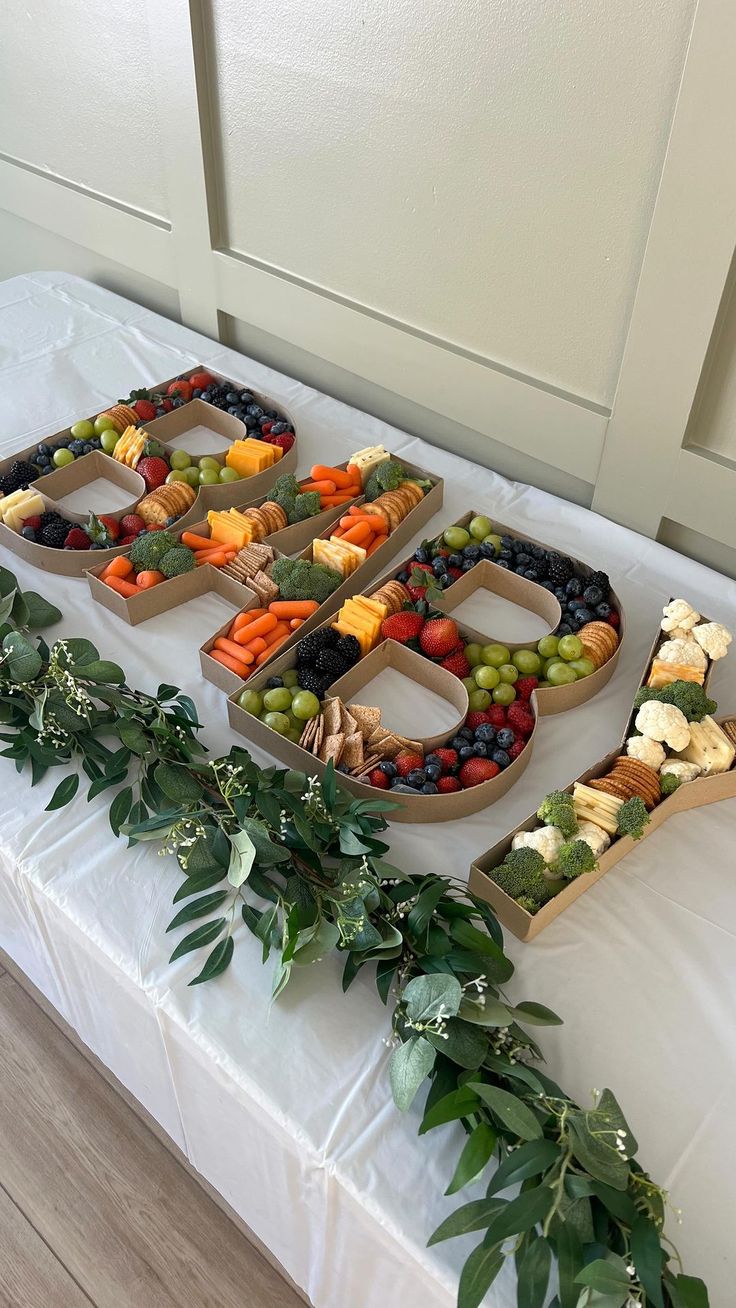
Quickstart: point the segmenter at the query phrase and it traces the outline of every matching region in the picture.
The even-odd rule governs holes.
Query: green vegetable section
[[[238,746],[223,758],[207,759],[193,702],[173,685],[160,685],[155,697],[127,687],[122,669],[104,660],[88,639],[62,639],[51,646],[30,636],[29,628],[58,622],[60,611],[20,592],[13,575],[0,568],[0,703],[2,754],[38,782],[51,767],[65,771],[47,809],[60,809],[78,794],[80,769],[88,778],[87,799],[108,792],[110,825],[132,845],[149,840],[176,858],[182,873],[172,920],[174,979],[193,970],[189,985],[213,980],[228,967],[246,926],[256,939],[264,963],[274,955],[274,999],[301,967],[314,965],[336,949],[344,960],[344,991],[365,967],[372,971],[380,1000],[390,1011],[390,1081],[396,1104],[406,1112],[428,1081],[419,1135],[459,1121],[466,1137],[447,1187],[450,1196],[481,1180],[487,1196],[459,1204],[429,1239],[431,1244],[466,1235],[477,1237],[460,1276],[457,1308],[479,1308],[508,1258],[516,1263],[518,1308],[562,1308],[708,1308],[708,1293],[702,1281],[684,1274],[663,1233],[666,1195],[636,1162],[637,1143],[611,1090],[596,1093],[591,1107],[580,1107],[541,1069],[542,1053],[528,1028],[558,1025],[560,1019],[541,1003],[511,1001],[504,989],[514,973],[494,912],[452,878],[409,874],[387,862],[386,819],[393,806],[382,798],[355,800],[339,790],[330,764],[322,781],[278,768],[262,769]],[[541,877],[537,851],[522,848],[506,862]]]

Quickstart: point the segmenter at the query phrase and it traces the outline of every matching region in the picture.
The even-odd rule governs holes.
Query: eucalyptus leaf
[[[217,944],[208,957],[200,973],[188,983],[191,987],[212,979],[224,972],[229,965],[233,956],[234,944],[232,937],[228,936]]]
[[[26,602],[24,595],[20,592],[16,592],[12,606],[12,620],[16,627],[21,628],[27,627],[30,615],[30,611]]]
[[[156,783],[167,798],[181,805],[199,802],[202,794],[202,788],[199,782],[183,767],[172,765],[166,762],[160,762],[154,769],[154,778]]]
[[[436,1101],[427,1108],[419,1129],[420,1135],[447,1123],[470,1117],[477,1112],[481,1105],[480,1101],[477,1095],[466,1087],[460,1087]]]
[[[543,1308],[545,1302],[551,1269],[551,1249],[545,1238],[537,1238],[527,1245],[518,1263],[517,1270],[517,1308]]]
[[[2,667],[13,682],[20,683],[27,683],[35,680],[42,668],[42,661],[41,656],[29,640],[21,633],[13,631],[4,637],[2,644],[3,654]]]
[[[210,943],[219,935],[226,924],[226,918],[220,917],[197,928],[183,939],[176,947],[168,961],[172,963],[187,953]]]
[[[452,1016],[458,1012],[462,997],[462,989],[459,982],[454,976],[438,975],[421,975],[411,980],[404,989],[403,994],[408,1019],[414,1024],[431,1022],[441,1016]]]
[[[63,807],[69,803],[73,799],[77,792],[79,785],[79,776],[75,773],[67,776],[57,786],[47,806],[45,811],[52,811]]]
[[[458,1018],[453,1018],[448,1021],[442,1034],[428,1033],[428,1038],[446,1057],[466,1069],[476,1071],[480,1068],[487,1050],[487,1038],[482,1028],[468,1023]]]
[[[514,1095],[504,1089],[481,1082],[471,1082],[471,1087],[507,1129],[524,1140],[534,1140],[542,1137],[542,1127],[530,1108]]]
[[[494,1217],[507,1206],[503,1200],[486,1198],[469,1202],[446,1218],[434,1232],[428,1241],[428,1247],[447,1240],[479,1230],[486,1230]]]
[[[228,892],[223,890],[204,895],[188,904],[178,912],[166,928],[167,933],[214,910],[228,898]]]
[[[254,844],[247,832],[241,830],[234,833],[229,837],[230,845],[230,858],[228,868],[228,880],[230,884],[237,888],[243,885],[248,878],[255,859],[256,849]]]
[[[13,613],[14,606],[18,593],[16,590],[11,590],[8,594],[0,599],[0,623],[6,623]],[[26,625],[21,623],[19,625]]]
[[[117,733],[122,743],[133,753],[140,756],[147,754],[150,748],[149,737],[140,724],[132,720],[123,720],[118,723]]]
[[[509,1152],[499,1165],[490,1182],[487,1192],[489,1196],[529,1178],[542,1174],[561,1158],[562,1150],[555,1141],[544,1139],[533,1139]]]
[[[522,1023],[536,1025],[562,1025],[562,1019],[550,1009],[543,1005],[535,1002],[522,1002],[514,1007],[512,1011],[516,1019]]]
[[[394,1050],[389,1067],[390,1082],[395,1104],[400,1111],[408,1111],[421,1085],[431,1071],[436,1057],[436,1051],[429,1042],[421,1037],[414,1036]]]
[[[504,1262],[504,1254],[495,1247],[487,1247],[484,1240],[468,1257],[462,1269],[458,1289],[457,1308],[478,1308],[497,1276]]]
[[[125,680],[125,674],[122,668],[113,662],[106,660],[96,660],[85,664],[81,670],[83,679],[94,683],[109,684],[123,684]]]
[[[467,998],[463,999],[458,1016],[465,1021],[479,1025],[491,1027],[505,1027],[511,1025],[514,1011],[489,994],[479,996],[478,1002]]]
[[[335,949],[339,943],[340,935],[338,928],[329,920],[322,918],[308,941],[302,945],[297,945],[293,958],[294,964],[302,966],[314,963]]]
[[[675,1279],[673,1290],[675,1298],[675,1308],[709,1308],[709,1300],[707,1288],[701,1279],[682,1274],[678,1274]]]
[[[95,646],[87,638],[64,638],[64,649],[63,660],[67,665],[82,669],[86,664],[91,664],[99,660],[99,653]]]
[[[602,1294],[616,1295],[619,1291],[624,1290],[627,1298],[631,1283],[622,1260],[613,1255],[606,1259],[596,1259],[586,1265],[578,1274],[575,1279],[578,1284],[586,1286]]]
[[[648,1217],[640,1216],[634,1224],[631,1232],[630,1243],[632,1261],[636,1269],[637,1276],[645,1291],[652,1308],[664,1308],[662,1287],[663,1256],[658,1232],[653,1222]]]
[[[445,1193],[449,1196],[457,1192],[480,1176],[490,1159],[497,1143],[497,1132],[487,1123],[483,1122],[476,1126],[467,1140],[450,1183]]]

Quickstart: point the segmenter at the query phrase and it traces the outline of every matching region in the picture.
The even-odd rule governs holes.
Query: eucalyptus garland
[[[61,613],[38,596],[21,593],[12,574],[0,568],[0,738],[19,772],[29,765],[33,785],[53,766],[66,769],[47,808],[59,808],[73,800],[80,785],[79,764],[89,780],[88,800],[108,791],[111,830],[133,845],[150,840],[176,859],[184,876],[173,901],[180,906],[167,929],[179,938],[170,960],[207,950],[189,985],[209,981],[229,967],[240,920],[259,939],[264,963],[275,954],[274,998],[281,993],[295,971],[337,950],[344,960],[344,991],[363,967],[372,966],[380,1000],[391,1009],[391,1087],[397,1107],[405,1112],[427,1080],[429,1084],[419,1135],[458,1121],[467,1136],[446,1192],[449,1197],[482,1180],[486,1195],[458,1206],[431,1236],[429,1244],[476,1232],[479,1240],[460,1273],[457,1308],[478,1308],[508,1257],[515,1261],[520,1308],[708,1308],[704,1282],[683,1274],[678,1255],[664,1234],[666,1194],[638,1165],[636,1141],[611,1090],[603,1090],[588,1109],[579,1106],[539,1068],[543,1056],[528,1028],[558,1024],[560,1019],[541,1003],[509,1001],[503,988],[514,973],[491,907],[469,895],[461,883],[434,875],[409,875],[386,861],[386,799],[355,800],[339,789],[331,767],[322,780],[274,767],[261,770],[241,746],[218,759],[207,759],[194,702],[174,686],[161,685],[153,696],[128,688],[122,668],[103,659],[88,639],[60,639],[51,648],[31,631],[59,620]]]

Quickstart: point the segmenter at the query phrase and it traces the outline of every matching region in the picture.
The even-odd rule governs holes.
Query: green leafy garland
[[[88,639],[60,640],[50,648],[28,630],[56,622],[62,614],[37,596],[20,593],[13,575],[0,568],[0,739],[19,772],[29,764],[34,785],[49,767],[68,766],[47,808],[58,808],[75,798],[81,766],[89,779],[88,799],[115,788],[109,812],[111,828],[133,844],[150,839],[175,856],[185,876],[174,898],[181,906],[167,929],[174,932],[204,919],[181,938],[170,961],[199,949],[209,950],[191,985],[209,980],[226,970],[233,956],[235,927],[241,917],[261,943],[263,961],[277,954],[273,994],[279,996],[295,968],[318,962],[335,948],[343,955],[345,991],[362,967],[372,963],[381,1002],[392,1007],[390,1080],[398,1109],[407,1110],[427,1078],[430,1083],[419,1134],[458,1120],[467,1137],[446,1193],[452,1195],[482,1178],[488,1182],[485,1197],[460,1205],[433,1234],[430,1244],[477,1231],[481,1238],[460,1273],[458,1308],[478,1308],[507,1258],[516,1262],[519,1308],[542,1308],[552,1287],[551,1308],[708,1308],[704,1282],[683,1274],[676,1254],[663,1232],[666,1195],[635,1161],[636,1142],[611,1090],[604,1090],[590,1109],[581,1108],[540,1069],[541,1052],[526,1027],[560,1023],[552,1011],[535,1002],[510,1003],[502,988],[515,970],[503,950],[502,932],[491,908],[445,877],[408,875],[384,860],[389,847],[380,839],[392,804],[382,799],[359,801],[340,791],[331,767],[321,783],[305,774],[258,766],[240,746],[221,759],[206,760],[194,703],[175,687],[163,685],[153,697],[128,688],[121,668],[102,659]]]

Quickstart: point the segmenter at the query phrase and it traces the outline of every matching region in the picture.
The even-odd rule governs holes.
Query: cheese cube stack
[[[391,457],[382,445],[374,445],[359,451],[350,458],[349,463],[360,470],[362,484],[364,487],[377,466]]]
[[[678,680],[691,681],[703,686],[705,675],[705,670],[699,670],[691,666],[667,662],[655,658],[652,663],[647,685],[653,688],[661,688]]]
[[[239,549],[243,548],[253,541],[253,527],[249,519],[234,509],[226,511],[209,510],[207,517],[211,538],[217,544],[235,545]]]
[[[356,596],[345,601],[339,612],[337,620],[331,625],[342,635],[352,635],[359,641],[362,656],[366,654],[380,641],[381,625],[388,614],[388,608],[382,602],[360,596]]]
[[[283,452],[279,446],[269,444],[252,438],[233,442],[226,454],[226,465],[235,469],[243,479],[272,467],[282,456]]]
[[[346,579],[367,558],[367,551],[363,548],[335,537],[331,537],[328,541],[318,538],[314,540],[312,550],[312,561],[326,566],[338,572]]]
[[[9,529],[19,532],[27,518],[44,513],[46,507],[41,494],[29,488],[18,490],[5,497],[0,498],[0,519]]]
[[[702,775],[706,776],[724,772],[730,769],[736,756],[735,746],[712,717],[706,715],[701,722],[690,722],[690,740],[688,746],[676,754],[679,759],[696,764],[700,767]]]

